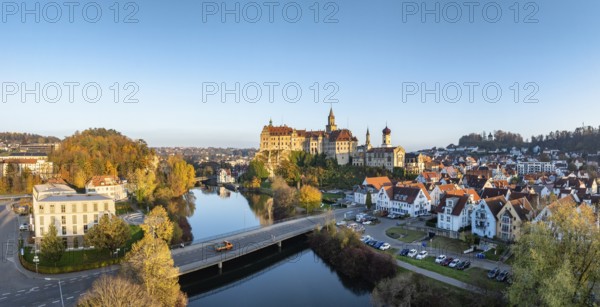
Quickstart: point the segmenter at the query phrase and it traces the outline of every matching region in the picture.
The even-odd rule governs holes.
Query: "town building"
[[[540,162],[536,161],[534,162],[518,162],[517,165],[517,173],[520,175],[535,173],[545,172],[550,173],[554,172],[555,170],[554,164],[551,162]]]
[[[12,170],[19,174],[28,169],[33,175],[38,175],[44,179],[50,178],[53,173],[53,163],[48,161],[47,155],[39,153],[15,153],[8,156],[0,157],[0,177],[6,176],[8,172]]]
[[[54,225],[58,232],[58,236],[62,238],[67,247],[75,248],[83,246],[83,235],[92,227],[97,224],[100,218],[104,215],[115,215],[115,206],[113,198],[100,194],[79,194],[73,189],[63,184],[45,184],[34,186],[32,194],[33,202],[33,215],[32,217],[35,243],[39,247],[40,242],[50,225]]]
[[[124,182],[121,181],[118,177],[109,175],[103,175],[101,176],[94,176],[86,183],[85,187],[86,193],[92,194],[95,193],[104,195],[110,197],[116,201],[122,200],[127,198],[127,190]]]
[[[370,140],[370,134],[369,129],[367,129],[365,146],[364,147],[365,152],[364,156],[365,160],[364,164],[368,167],[375,167],[384,168],[392,172],[395,167],[404,167],[405,163],[405,150],[400,146],[392,146],[391,141],[391,130],[386,126],[382,131],[382,143],[380,147],[372,147]]]
[[[498,197],[489,198],[480,200],[474,208],[471,214],[471,230],[473,234],[481,237],[494,238],[497,232],[497,224],[498,214],[504,205],[508,202],[504,196],[496,196]]]
[[[412,187],[406,186],[398,187],[400,186],[383,186],[379,191],[376,198],[376,209],[379,210],[394,214],[405,215],[413,217],[426,214],[430,211],[431,207],[430,201],[424,193],[422,189],[416,186]]]
[[[521,229],[524,224],[532,220],[534,212],[527,198],[522,198],[518,199],[512,200],[504,205],[497,214],[497,226],[496,232],[499,239],[506,241],[517,241],[521,234]]]
[[[437,217],[437,228],[444,229],[455,231],[457,231],[471,225],[471,218],[472,206],[469,202],[469,194],[465,194],[461,196],[449,195],[444,195],[436,209]]]
[[[224,184],[233,183],[235,182],[235,178],[232,175],[230,170],[221,168],[218,172],[217,175],[217,184]]]
[[[372,194],[371,195],[371,199],[373,204],[375,203],[375,198],[379,190],[384,186],[392,186],[392,183],[388,177],[366,177],[362,184],[354,188],[353,195],[353,201],[358,204],[365,205],[368,193]]]

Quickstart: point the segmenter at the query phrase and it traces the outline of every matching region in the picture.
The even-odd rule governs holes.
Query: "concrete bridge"
[[[220,270],[228,261],[268,247],[276,245],[280,248],[286,240],[311,232],[319,225],[323,226],[329,221],[335,218],[342,219],[344,213],[354,209],[342,209],[318,215],[298,218],[264,227],[249,230],[237,233],[227,234],[211,238],[208,240],[173,250],[172,254],[175,264],[179,269],[181,275],[213,266],[217,266]],[[221,242],[227,240],[233,244],[233,248],[228,251],[218,252],[214,250],[214,244]]]
[[[30,198],[33,196],[30,194],[23,194],[21,195],[0,195],[0,201],[7,201],[5,200],[11,201],[16,199],[25,198]]]

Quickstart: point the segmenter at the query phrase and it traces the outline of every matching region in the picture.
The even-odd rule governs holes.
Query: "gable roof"
[[[497,214],[498,216],[498,214],[507,202],[508,202],[504,196],[498,196],[494,197],[483,199],[483,200],[490,210],[491,212],[494,216],[497,221],[498,219]]]
[[[522,221],[529,221],[531,220],[533,208],[531,206],[527,198],[518,198],[520,199],[515,199],[510,201],[510,203],[513,207],[521,220]]]
[[[456,202],[450,215],[459,216],[462,211],[467,203],[469,196],[466,194],[461,196],[449,195],[445,195],[441,198],[439,207],[438,205],[435,212],[439,213],[443,213],[445,211],[447,203],[446,201],[451,199],[455,199],[457,201]]]
[[[502,189],[498,188],[484,188],[482,194],[481,193],[481,198],[489,198],[499,196],[505,196],[509,190],[505,188]]]
[[[367,185],[371,185],[378,190],[380,190],[382,186],[390,186],[393,184],[392,183],[388,177],[382,176],[384,177],[367,177],[366,176],[365,181]]]
[[[409,187],[405,186],[401,187],[396,186],[392,188],[392,200],[400,201],[405,202],[411,204],[415,201],[421,190],[420,188],[416,187]]]

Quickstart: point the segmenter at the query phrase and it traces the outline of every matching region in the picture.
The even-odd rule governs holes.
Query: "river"
[[[208,270],[180,277],[182,288],[189,296],[191,306],[366,306],[370,305],[370,288],[366,285],[339,275],[335,270],[325,263],[308,248],[304,239],[299,239],[284,246],[283,250],[266,250],[250,259],[245,259],[244,263],[228,264],[221,275],[215,270]],[[189,219],[195,239],[200,239],[252,227],[257,227],[272,224],[268,211],[269,197],[255,194],[245,195],[241,193],[212,188],[206,189],[197,188],[193,190],[195,197],[195,212]]]

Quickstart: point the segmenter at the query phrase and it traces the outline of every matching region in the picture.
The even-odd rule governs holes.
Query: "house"
[[[446,229],[454,231],[459,231],[460,229],[471,225],[471,218],[470,216],[472,209],[469,203],[469,194],[465,194],[461,196],[446,195],[442,197],[440,204],[436,207],[437,219],[437,228]]]
[[[95,193],[104,195],[109,197],[116,201],[122,200],[127,198],[127,191],[124,183],[115,176],[107,175],[100,176],[94,176],[86,183],[85,188],[86,193],[91,194]]]
[[[481,194],[481,198],[489,198],[499,196],[504,196],[507,198],[509,197],[511,192],[509,189],[505,188],[484,188]]]
[[[222,184],[233,183],[235,182],[235,178],[232,175],[230,170],[221,168],[218,173],[217,176],[217,184]]]
[[[435,207],[439,205],[441,199],[446,193],[450,191],[458,190],[460,189],[457,185],[453,184],[445,184],[443,185],[436,185],[430,193],[432,204]]]
[[[471,214],[471,224],[472,228],[471,230],[473,234],[482,237],[495,238],[497,231],[497,219],[498,214],[504,205],[508,202],[504,196],[498,196],[496,197],[488,198],[480,200],[474,208]]]
[[[415,180],[424,184],[430,183],[434,183],[439,181],[441,177],[441,176],[439,173],[435,172],[422,172]]]
[[[431,207],[430,201],[421,188],[414,186],[384,186],[379,191],[376,197],[376,209],[389,212],[389,213],[412,216],[417,216],[425,214],[430,211]]]
[[[374,197],[379,191],[383,186],[392,186],[392,183],[388,177],[382,176],[384,177],[366,177],[362,184],[354,188],[354,203],[365,205],[366,203],[366,198],[368,193],[371,193],[373,203],[375,203]]]
[[[534,212],[527,198],[519,198],[511,201],[501,208],[496,217],[497,217],[496,233],[498,238],[505,241],[516,241],[520,236],[522,226],[533,219]]]
[[[83,235],[92,227],[97,224],[100,218],[104,215],[115,215],[115,207],[114,198],[100,194],[79,194],[73,189],[63,184],[44,184],[34,186],[32,194],[33,202],[32,208],[33,212],[32,221],[33,219],[34,239],[38,247],[46,231],[50,225],[54,225],[58,231],[58,236],[63,239],[65,246],[74,248],[83,246]]]
[[[544,208],[537,215],[533,220],[534,223],[541,222],[547,222],[554,211],[560,206],[570,204],[574,206],[578,206],[578,202],[574,195],[568,195],[555,201]]]

